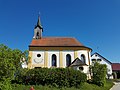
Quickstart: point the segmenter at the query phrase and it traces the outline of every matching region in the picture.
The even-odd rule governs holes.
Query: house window
[[[81,55],[81,59],[85,64],[86,58],[85,60],[85,55],[83,54]]]
[[[67,67],[70,66],[71,62],[71,56],[72,55],[68,54],[66,56],[66,65]]]
[[[92,59],[93,62],[97,61],[95,60],[97,59]]]
[[[57,58],[55,54],[53,54],[52,57],[52,66],[55,67],[57,66]]]
[[[103,61],[101,59],[97,59],[98,62]]]

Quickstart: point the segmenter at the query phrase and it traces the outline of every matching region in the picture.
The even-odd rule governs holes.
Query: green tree
[[[107,70],[107,66],[104,64],[100,64],[96,62],[92,68],[93,76],[93,83],[97,84],[99,86],[104,86],[104,85],[106,81]]]
[[[0,46],[0,80],[4,79],[5,78],[13,79],[14,75],[15,69],[13,61],[14,60],[12,54],[12,50],[6,46],[2,44]]]
[[[10,89],[11,87],[10,81],[11,83],[11,81],[14,77],[15,69],[16,71],[14,64],[13,63],[13,59],[14,61],[12,54],[12,50],[6,46],[2,44],[0,46],[0,89],[3,90],[12,90]]]
[[[5,90],[3,89],[7,90],[6,88],[10,86],[9,83],[10,85],[11,80],[13,80],[15,76],[15,74],[21,70],[22,69],[21,66],[20,60],[22,57],[27,58],[27,51],[23,52],[21,50],[17,49],[15,49],[13,50],[6,46],[7,45],[0,44],[0,89]],[[9,90],[11,89],[7,89]]]

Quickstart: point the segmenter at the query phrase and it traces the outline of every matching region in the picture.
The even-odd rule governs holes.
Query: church
[[[89,69],[89,65],[91,65],[91,58],[90,60],[91,54],[91,48],[85,46],[76,39],[72,37],[46,37],[42,36],[43,31],[43,26],[41,25],[40,16],[38,18],[37,24],[35,26],[34,31],[34,35],[31,42],[29,46],[29,55],[30,59],[28,64],[28,68],[32,69],[33,68],[40,68],[44,67],[49,68],[62,68],[71,67],[77,70],[79,70],[87,74],[88,75],[90,74]]]

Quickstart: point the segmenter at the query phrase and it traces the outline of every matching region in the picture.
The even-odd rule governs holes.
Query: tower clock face
[[[40,63],[44,60],[41,58],[35,58],[34,61],[36,63]]]

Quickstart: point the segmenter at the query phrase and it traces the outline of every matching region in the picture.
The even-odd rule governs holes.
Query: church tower
[[[34,37],[32,38],[37,39],[41,39],[42,38],[42,34],[43,30],[40,19],[40,16],[38,16],[38,19],[37,24],[34,29]]]

